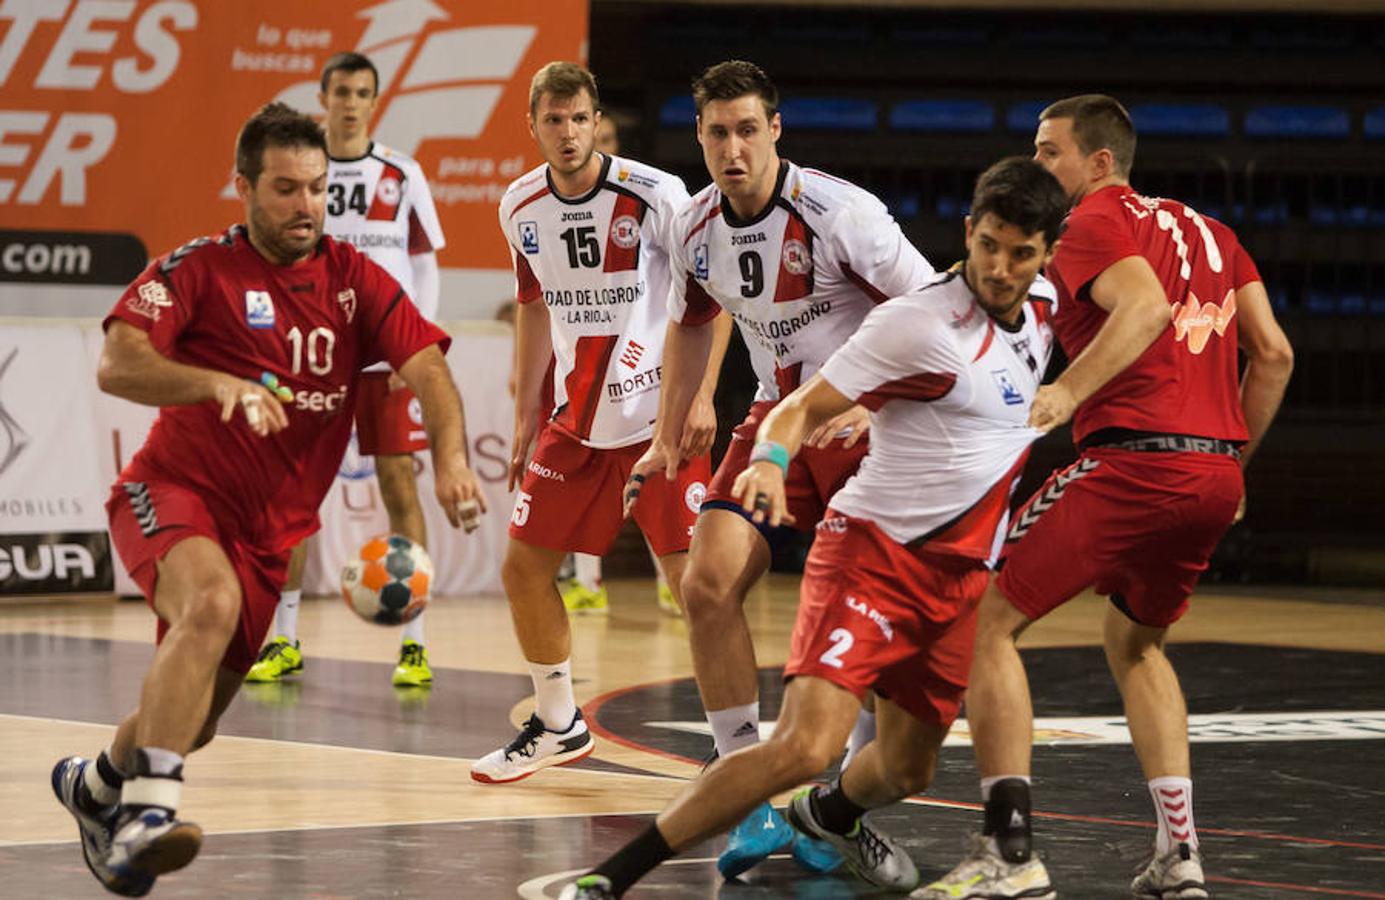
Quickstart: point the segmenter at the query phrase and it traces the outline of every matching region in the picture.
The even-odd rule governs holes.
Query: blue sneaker
[[[72,814],[78,825],[84,859],[93,876],[110,892],[124,896],[139,897],[148,894],[154,883],[154,878],[142,872],[117,873],[110,868],[107,862],[111,846],[111,828],[116,812],[116,806],[102,808],[96,805],[85,788],[83,779],[85,768],[93,762],[77,757],[68,757],[58,761],[53,770],[51,780],[53,790],[60,803]]]
[[[199,851],[202,841],[202,831],[197,825],[176,819],[168,810],[157,808],[146,808],[133,817],[130,812],[124,812],[112,835],[106,864],[113,873],[122,878],[155,877],[182,868],[190,863]]]
[[[833,872],[843,864],[843,857],[833,845],[823,840],[819,840],[802,833],[796,833],[792,845],[791,852],[794,859],[802,868],[817,874],[825,874]]]
[[[739,824],[729,833],[727,846],[718,859],[716,868],[727,881],[735,878],[772,854],[787,847],[793,840],[795,832],[767,802],[759,805]]]

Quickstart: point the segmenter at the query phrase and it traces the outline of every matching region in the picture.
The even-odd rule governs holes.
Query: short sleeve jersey
[[[259,383],[272,375],[293,397],[285,402],[289,426],[262,439],[252,433],[239,409],[229,423],[220,422],[220,405],[214,401],[162,408],[147,439],[121,476],[126,481],[165,480],[186,485],[209,500],[226,532],[270,553],[289,549],[317,528],[317,511],[336,474],[351,432],[358,372],[368,364],[382,360],[397,368],[430,344],[448,345],[446,334],[420,316],[393,277],[349,246],[324,236],[312,257],[294,266],[271,265],[253,247],[239,224],[217,238],[200,238],[152,262],[121,296],[105,320],[106,328],[118,319],[147,332],[155,349],[176,362],[221,371]]]
[[[747,346],[758,381],[757,400],[778,400],[816,372],[826,358],[846,341],[875,304],[920,288],[934,275],[933,268],[905,237],[881,201],[862,189],[830,175],[783,161],[770,205],[751,220],[740,220],[714,183],[696,195],[676,224],[673,244],[676,269],[669,314],[683,325],[707,322],[723,308],[735,319]]]
[[[437,296],[420,297],[414,282],[410,256],[439,250],[446,244],[435,207],[421,167],[413,159],[378,143],[372,143],[365,156],[352,159],[329,158],[327,211],[324,232],[355,247],[388,272],[403,287],[425,318],[431,321],[437,317]]]
[[[872,311],[858,330],[822,367],[821,376],[841,393],[871,410],[870,449],[857,472],[832,499],[831,507],[847,515],[872,520],[895,541],[939,552],[992,562],[1004,531],[1012,492],[1037,431],[1026,426],[1028,412],[1052,351],[1053,286],[1036,278],[1017,324],[1009,327],[988,315],[977,303],[962,274],[954,269],[919,291],[891,300]]]
[[[1230,228],[1176,201],[1142,196],[1128,186],[1108,186],[1082,199],[1069,216],[1066,230],[1047,272],[1064,302],[1053,326],[1068,358],[1075,358],[1091,341],[1109,315],[1090,299],[1091,284],[1110,266],[1134,255],[1147,259],[1173,308],[1171,324],[1140,357],[1084,403],[1074,415],[1074,439],[1079,443],[1093,432],[1110,427],[1245,441],[1247,433],[1239,398],[1235,291],[1261,276]]]
[[[666,238],[672,218],[688,201],[687,191],[678,177],[628,159],[605,156],[596,185],[582,197],[563,197],[556,188],[545,163],[511,184],[499,206],[500,225],[513,255],[518,303],[542,302],[547,306],[555,360],[553,426],[588,446],[600,449],[623,447],[649,439],[657,412],[664,337],[668,318],[669,266]]]

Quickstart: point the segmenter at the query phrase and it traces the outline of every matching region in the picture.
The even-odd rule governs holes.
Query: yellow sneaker
[[[420,686],[431,685],[432,673],[427,660],[427,652],[423,644],[411,640],[405,640],[401,646],[399,663],[393,671],[392,684],[396,686]]]
[[[683,613],[669,586],[661,580],[657,587],[657,603],[661,612],[670,616],[681,618]]]
[[[608,612],[608,593],[604,585],[594,590],[585,587],[574,579],[569,579],[559,583],[559,590],[565,607],[569,613],[583,614],[587,613],[604,614]]]
[[[304,668],[302,655],[299,641],[290,642],[284,636],[276,636],[272,641],[264,646],[256,662],[247,673],[245,681],[255,683],[275,682],[281,680],[284,676],[301,672]]]

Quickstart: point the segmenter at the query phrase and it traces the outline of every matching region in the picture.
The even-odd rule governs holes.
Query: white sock
[[[554,580],[561,582],[575,577],[575,569],[574,554],[568,553],[563,558]]]
[[[876,718],[874,712],[863,708],[859,712],[856,722],[849,737],[846,754],[842,762],[841,769],[845,770],[855,756],[869,743],[876,737]]]
[[[1031,784],[1031,777],[1028,775],[1001,775],[987,778],[982,778],[980,784],[981,788],[982,802],[984,803],[989,801],[992,787],[997,783],[1003,780],[1010,779],[1018,779],[1023,781],[1027,785]]]
[[[537,715],[549,729],[555,731],[566,731],[574,720],[577,712],[572,686],[570,667],[570,659],[552,665],[528,662],[535,691]]]
[[[421,613],[403,626],[402,641],[413,641],[421,645],[425,643],[424,636],[424,627],[423,620],[426,613]]]
[[[759,742],[759,708],[758,700],[747,705],[714,711],[710,710],[706,711],[706,717],[712,729],[716,748],[719,756],[724,757],[742,748],[754,745]]]
[[[83,781],[93,799],[102,806],[110,806],[120,801],[120,785],[111,785],[101,774],[98,760],[93,760],[85,767]],[[123,772],[115,765],[112,748],[108,747],[104,752],[107,761],[119,776],[123,778],[128,777],[127,773]]]
[[[1149,780],[1148,785],[1155,809],[1158,822],[1156,842],[1156,855],[1161,856],[1169,852],[1176,844],[1185,843],[1195,849],[1198,845],[1192,813],[1192,783],[1189,778],[1166,776]]]
[[[588,590],[594,592],[599,591],[602,582],[601,571],[601,557],[583,553],[574,553],[574,576],[579,585]]]
[[[285,637],[291,645],[297,641],[297,629],[298,615],[301,597],[301,589],[282,591],[276,617],[275,635]]]

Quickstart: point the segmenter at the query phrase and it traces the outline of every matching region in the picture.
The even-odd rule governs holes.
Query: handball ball
[[[349,561],[342,569],[341,578],[342,593],[347,606],[366,621],[384,625],[397,625],[410,621],[422,613],[428,603],[433,570],[431,560],[423,547],[400,535],[390,534],[373,537],[360,548],[356,558]]]

